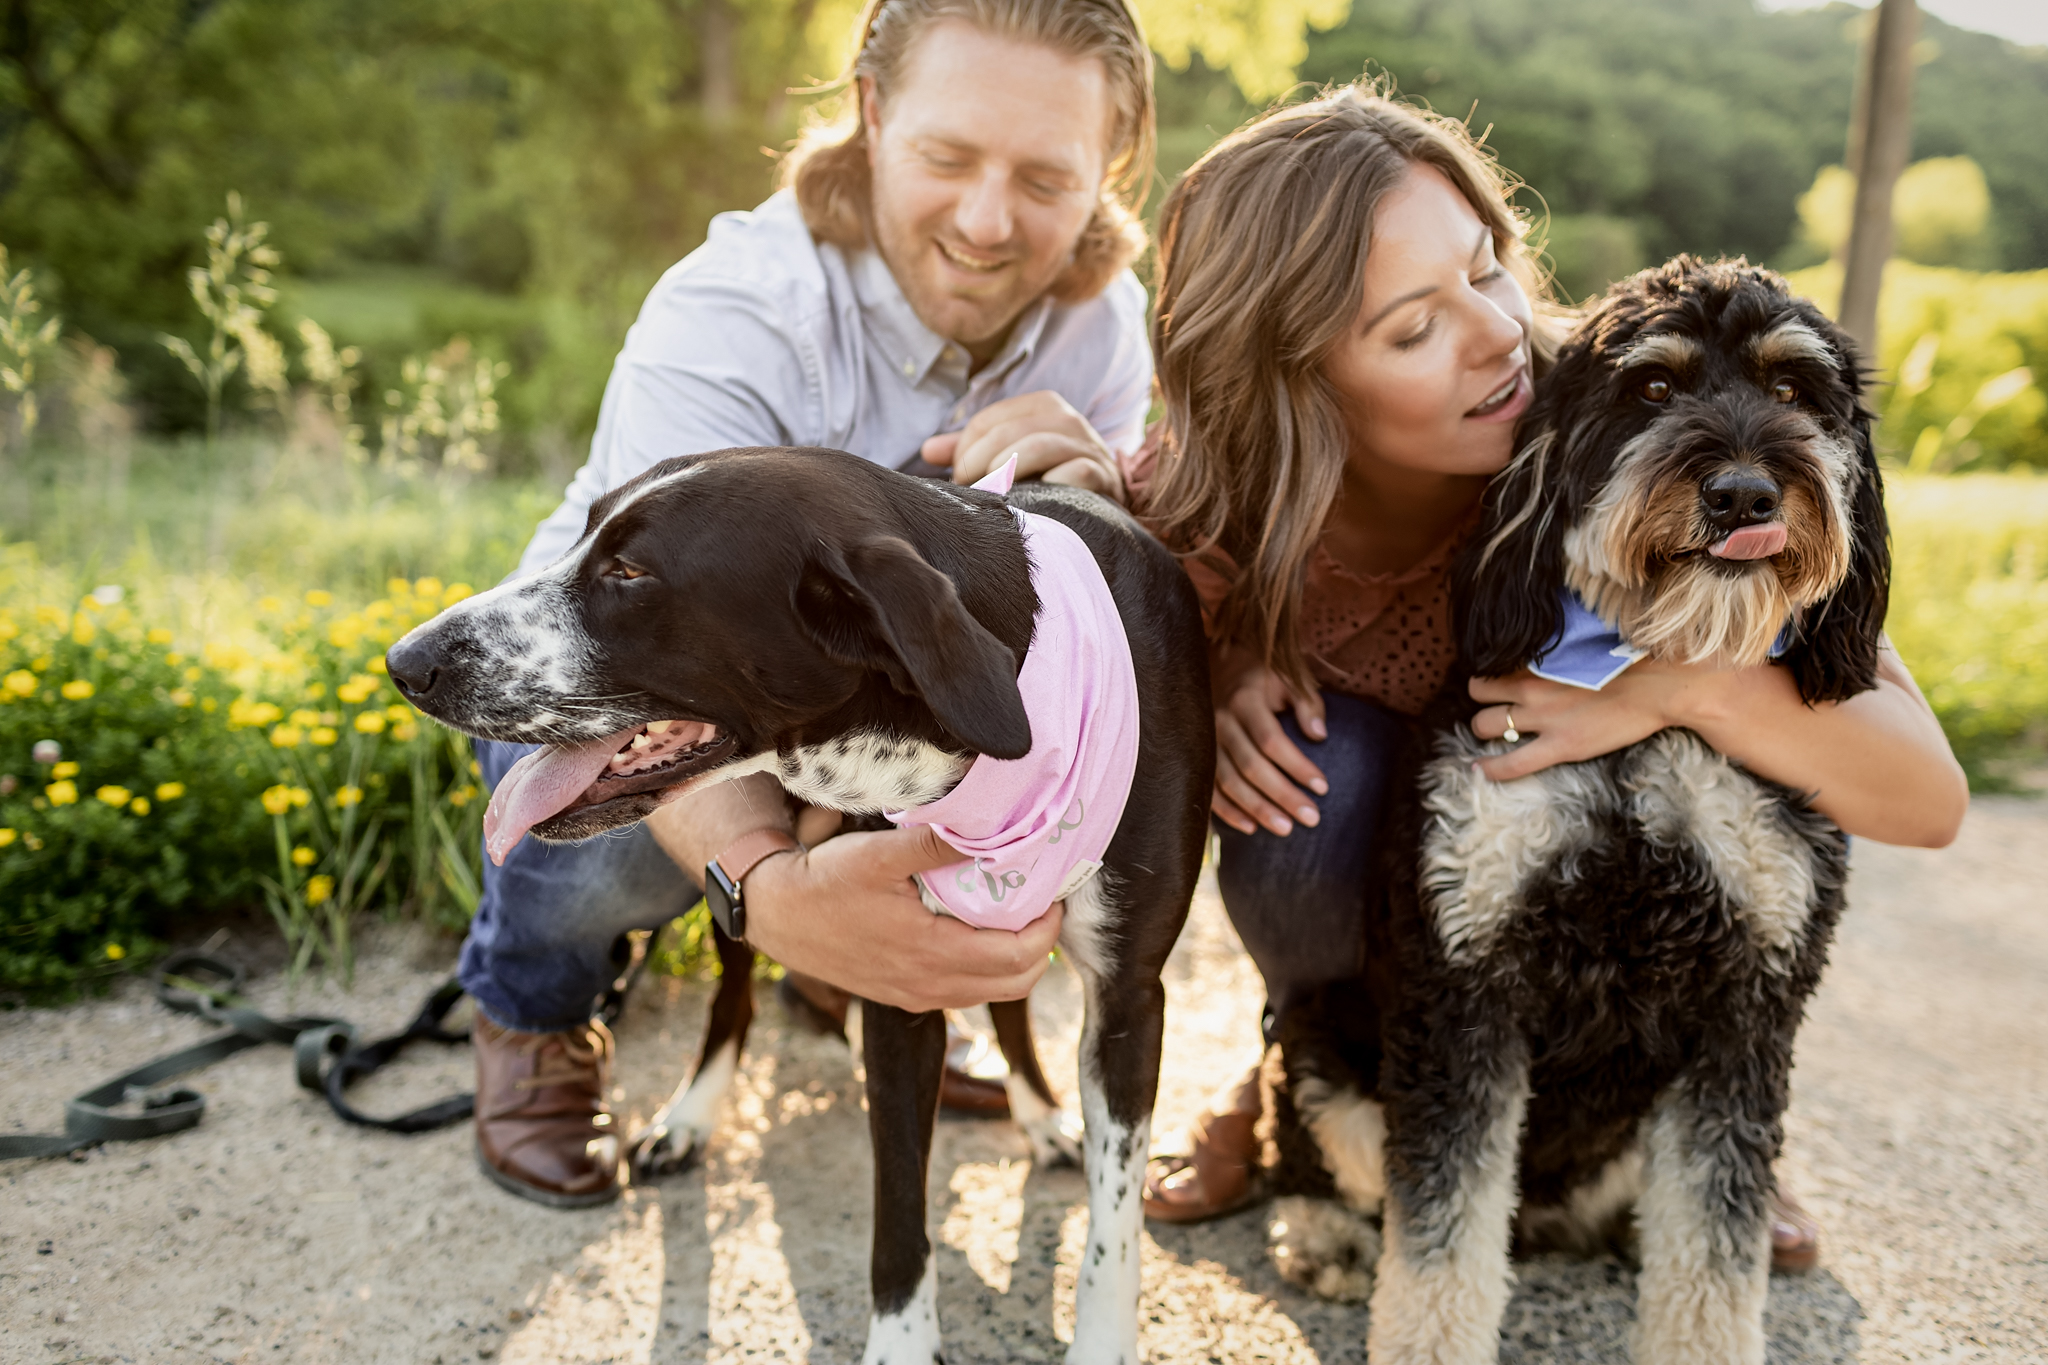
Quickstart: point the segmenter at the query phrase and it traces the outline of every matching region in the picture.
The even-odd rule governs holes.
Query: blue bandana
[[[1564,621],[1562,632],[1556,644],[1532,661],[1528,668],[1538,677],[1596,692],[1647,653],[1628,643],[1617,630],[1591,611],[1573,589],[1565,588],[1560,592]],[[1795,635],[1789,621],[1774,642],[1769,655],[1775,660],[1789,648]]]

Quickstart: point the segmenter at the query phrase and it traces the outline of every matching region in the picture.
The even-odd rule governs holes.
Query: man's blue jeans
[[[1262,976],[1268,994],[1264,1028],[1270,1041],[1278,1018],[1314,986],[1359,974],[1364,967],[1364,921],[1367,894],[1373,889],[1372,845],[1387,794],[1391,771],[1405,737],[1405,719],[1392,711],[1347,695],[1324,692],[1328,739],[1307,742],[1289,712],[1282,715],[1283,729],[1326,776],[1330,794],[1316,799],[1321,819],[1313,828],[1296,822],[1292,833],[1282,838],[1262,829],[1248,836],[1215,821],[1219,836],[1218,883],[1230,919]]]
[[[696,883],[661,850],[643,824],[572,846],[522,839],[500,868],[485,861],[482,898],[460,958],[460,983],[496,1022],[521,1031],[546,1032],[582,1023],[623,965],[613,953],[628,930],[659,927],[686,910],[701,894]],[[1219,884],[1230,919],[1264,978],[1268,995],[1267,1026],[1309,987],[1357,974],[1363,967],[1363,915],[1371,876],[1370,851],[1390,772],[1404,735],[1401,716],[1343,694],[1324,693],[1329,738],[1306,742],[1289,714],[1281,724],[1330,780],[1330,794],[1318,799],[1322,819],[1314,828],[1298,824],[1290,835],[1241,834],[1220,824]],[[479,740],[475,747],[485,783],[491,788],[530,747]]]
[[[597,999],[624,967],[614,950],[627,930],[656,928],[683,913],[701,894],[697,885],[659,846],[643,824],[578,844],[548,844],[531,837],[520,840],[500,868],[485,859],[482,896],[457,968],[461,984],[495,1022],[518,1031],[549,1032],[588,1022]],[[516,760],[535,747],[478,740],[474,746],[485,785],[492,789]]]

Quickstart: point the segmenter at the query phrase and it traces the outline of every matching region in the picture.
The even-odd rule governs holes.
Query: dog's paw
[[[671,1121],[658,1117],[634,1139],[631,1152],[631,1169],[636,1180],[658,1179],[684,1170],[700,1156],[709,1131],[681,1121]]]
[[[1382,1250],[1381,1231],[1371,1221],[1336,1202],[1293,1196],[1276,1200],[1269,1230],[1269,1251],[1282,1277],[1323,1298],[1341,1302],[1363,1302],[1372,1295],[1374,1272]]]
[[[1079,1116],[1064,1108],[1050,1109],[1028,1121],[1018,1121],[1030,1145],[1034,1166],[1041,1170],[1063,1167],[1080,1168],[1083,1164],[1084,1124]]]

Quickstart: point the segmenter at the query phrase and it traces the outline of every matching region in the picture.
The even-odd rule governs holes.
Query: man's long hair
[[[859,106],[862,80],[870,78],[884,107],[918,38],[935,23],[954,18],[997,37],[1039,44],[1067,56],[1102,62],[1114,111],[1107,170],[1097,203],[1068,264],[1048,291],[1063,303],[1094,297],[1143,252],[1147,236],[1138,215],[1153,172],[1155,142],[1152,61],[1140,23],[1125,0],[868,0],[860,19],[858,51],[838,83],[853,106],[851,118],[808,130],[783,162],[782,183],[793,187],[803,215],[815,238],[851,249],[869,244],[871,198],[870,147]]]
[[[1220,551],[1230,586],[1214,625],[1219,638],[1255,647],[1270,666],[1301,688],[1314,686],[1297,628],[1306,569],[1339,491],[1350,446],[1349,431],[1322,366],[1357,317],[1376,208],[1416,164],[1432,166],[1450,179],[1492,231],[1497,256],[1539,303],[1542,290],[1522,241],[1524,227],[1507,201],[1512,184],[1461,123],[1394,100],[1372,85],[1354,85],[1275,111],[1217,143],[1174,187],[1161,210],[1153,341],[1167,424],[1143,512],[1167,544],[1200,557]],[[1540,314],[1533,343],[1539,374],[1555,349]]]

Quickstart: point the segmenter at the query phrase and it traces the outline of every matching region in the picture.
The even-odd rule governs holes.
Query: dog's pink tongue
[[[1782,551],[1788,540],[1788,531],[1784,523],[1774,522],[1743,527],[1729,534],[1726,538],[1710,547],[1710,553],[1717,557],[1733,560],[1753,560],[1769,557]]]
[[[532,827],[565,809],[604,772],[612,757],[630,738],[633,731],[627,731],[574,746],[547,746],[518,760],[498,783],[484,817],[486,848],[494,863],[501,865],[512,848]]]

